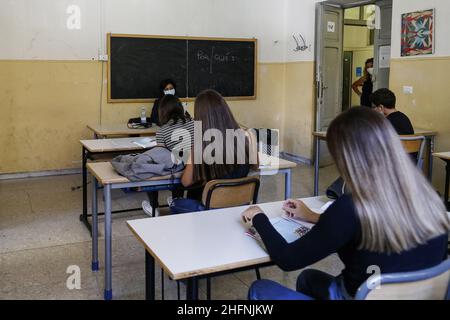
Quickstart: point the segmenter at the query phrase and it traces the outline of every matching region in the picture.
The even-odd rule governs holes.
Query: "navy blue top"
[[[390,122],[396,131],[398,135],[414,135],[414,129],[410,120],[405,114],[399,111],[397,111],[387,116],[387,118]]]
[[[373,84],[371,76],[367,76],[367,78],[364,83],[362,89],[361,102],[361,106],[369,107],[373,106],[372,105],[370,98],[370,97],[373,92]]]
[[[400,254],[381,254],[358,249],[361,237],[361,227],[351,196],[344,195],[335,202],[320,218],[318,223],[305,236],[290,244],[274,229],[266,215],[262,214],[256,215],[253,220],[253,225],[261,236],[271,258],[280,268],[286,271],[292,271],[309,266],[337,252],[345,267],[342,274],[347,292],[354,297],[360,285],[372,275],[367,273],[368,267],[376,265],[380,267],[382,274],[415,271],[433,267],[441,263],[446,255],[448,236],[444,235],[431,240],[426,244]]]

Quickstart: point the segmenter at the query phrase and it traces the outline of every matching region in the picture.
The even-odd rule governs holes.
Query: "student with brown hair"
[[[184,108],[180,100],[175,96],[167,93],[159,102],[158,117],[161,126],[156,133],[157,144],[166,148],[173,153],[173,159],[178,162],[185,162],[187,155],[183,154],[185,150],[191,150],[193,144],[194,128],[194,122],[189,113],[185,112]],[[150,202],[145,199],[142,203],[143,210],[147,215],[152,216],[153,209]],[[153,191],[148,193],[149,199],[153,200],[152,202],[157,203],[158,191]],[[183,190],[172,190],[172,197],[183,196]]]
[[[202,139],[194,142],[194,147],[192,150],[181,179],[183,186],[191,188],[198,186],[195,190],[191,190],[188,194],[188,199],[174,199],[171,206],[171,212],[175,214],[202,210],[202,206],[200,200],[204,185],[209,181],[219,179],[234,179],[246,177],[250,169],[249,142],[246,136],[245,131],[240,128],[224,98],[217,92],[213,90],[205,90],[198,95],[195,101],[194,118],[197,123],[201,126]],[[243,145],[236,141],[235,137],[239,140],[244,141]],[[230,132],[237,134],[230,139]]]

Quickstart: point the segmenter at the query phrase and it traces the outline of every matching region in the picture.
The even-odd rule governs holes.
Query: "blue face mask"
[[[172,89],[168,90],[164,90],[164,94],[167,95],[175,95],[175,89]]]

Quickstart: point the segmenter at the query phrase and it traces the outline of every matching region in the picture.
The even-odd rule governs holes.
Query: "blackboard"
[[[163,79],[172,78],[177,83],[177,96],[186,100],[192,100],[204,89],[215,89],[225,97],[231,99],[256,99],[256,87],[257,39],[227,39],[180,37],[168,37],[125,35],[110,35],[108,37],[108,102],[149,102],[159,98],[159,84]]]

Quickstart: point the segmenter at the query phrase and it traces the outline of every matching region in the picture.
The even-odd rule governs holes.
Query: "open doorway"
[[[329,0],[317,3],[316,16],[316,86],[317,92],[316,115],[316,131],[326,131],[332,120],[344,110],[361,104],[360,97],[352,90],[351,85],[358,79],[364,75],[365,67],[365,61],[373,57],[372,91],[380,88],[389,86],[389,70],[391,35],[392,17],[392,0]]]
[[[354,106],[367,105],[368,97],[373,91],[373,68],[375,29],[366,27],[371,24],[376,11],[376,7],[374,4],[344,9],[343,47],[344,52],[343,57],[343,87],[342,112]],[[367,67],[372,67],[372,69],[367,69]]]
[[[315,131],[326,131],[331,123],[338,115],[352,106],[361,104],[360,97],[350,88],[356,79],[364,75],[365,62],[367,58],[373,57],[372,91],[380,88],[389,86],[389,70],[392,18],[392,0],[329,0],[316,3],[316,28],[315,61],[316,85],[316,116]],[[324,166],[333,163],[323,140],[315,149],[315,154],[319,153],[317,149],[321,150],[320,165]],[[372,17],[372,24],[367,22]]]

